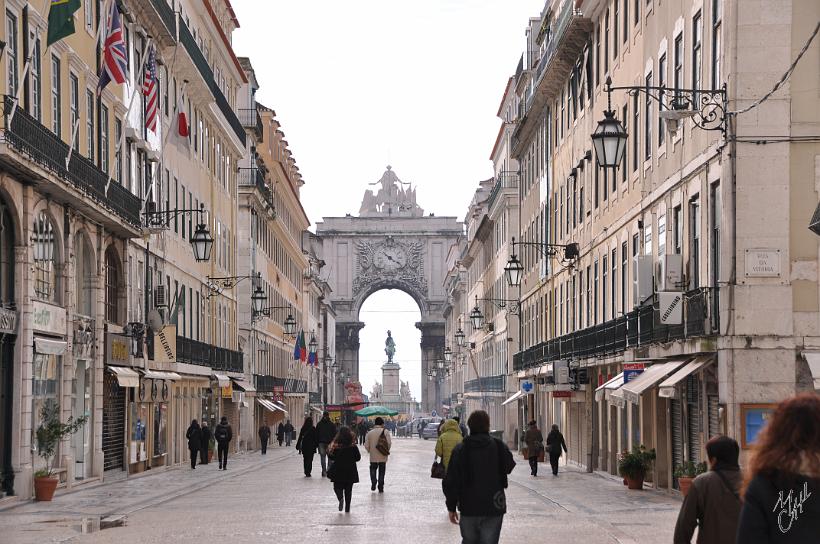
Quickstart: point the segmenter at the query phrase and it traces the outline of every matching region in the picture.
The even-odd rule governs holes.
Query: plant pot
[[[44,477],[34,477],[35,497],[37,501],[51,501],[54,495],[58,482],[58,478]]]
[[[627,485],[629,490],[642,490],[644,478],[643,476],[635,477],[625,476],[625,481]]]
[[[680,491],[685,498],[692,484],[694,478],[690,477],[679,477],[678,482]]]

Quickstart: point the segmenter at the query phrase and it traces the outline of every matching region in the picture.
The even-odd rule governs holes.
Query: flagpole
[[[75,123],[72,132],[71,142],[67,156],[65,162],[66,170],[68,170],[70,161],[74,149],[76,137],[80,123],[79,115]]]

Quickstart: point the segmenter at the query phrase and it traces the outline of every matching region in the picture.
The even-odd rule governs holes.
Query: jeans
[[[266,454],[267,447],[268,443],[268,439],[266,438],[264,439],[260,439],[261,441],[261,454],[264,455]]]
[[[228,449],[229,443],[227,442],[218,442],[218,452],[219,468],[226,468],[227,464],[228,453]]]
[[[384,487],[384,481],[386,466],[386,462],[381,462],[377,463],[371,462],[370,465],[370,471],[371,487],[374,488],[378,485],[379,491],[383,491]],[[378,472],[378,481],[377,478],[377,470]]]
[[[344,508],[346,512],[350,512],[350,506],[352,493],[353,483],[351,482],[340,483],[334,482],[334,491],[336,495],[338,500],[342,502],[344,498]]]
[[[194,469],[196,465],[197,461],[197,458],[198,450],[194,448],[189,448],[191,469]]]
[[[537,475],[538,467],[538,458],[539,457],[535,456],[533,457],[529,457],[529,463],[531,470],[531,475],[535,476]]]
[[[550,453],[550,462],[553,474],[556,475],[558,474],[558,468],[559,464],[560,454],[554,454]]]
[[[314,452],[307,453],[309,452],[302,452],[303,458],[304,473],[306,476],[310,476],[312,471],[312,465],[314,456]]]
[[[326,476],[327,470],[327,450],[328,444],[320,443],[318,445],[318,451],[320,458],[321,465],[322,471],[322,477]]]
[[[285,439],[286,441],[286,446],[289,447],[290,447],[292,439],[292,433],[286,433]]]
[[[495,516],[462,516],[460,518],[460,530],[462,538],[462,544],[497,544],[499,540],[503,519],[503,515]]]

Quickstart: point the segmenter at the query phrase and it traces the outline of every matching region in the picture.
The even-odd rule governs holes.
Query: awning
[[[170,372],[149,370],[141,370],[144,377],[149,379],[164,380],[168,380],[173,381],[182,379],[180,375],[174,372]]]
[[[310,408],[315,411],[319,413],[319,414],[323,414],[324,410],[315,406],[311,405]]]
[[[256,392],[255,387],[248,382],[240,379],[232,378],[234,386],[238,387],[241,391],[248,392]]]
[[[40,354],[57,355],[62,355],[65,351],[67,347],[67,342],[62,340],[53,340],[35,336],[34,339],[35,347],[35,351]]]
[[[553,363],[549,363],[542,365],[538,370],[537,375],[551,375],[553,372]]]
[[[275,403],[265,399],[257,398],[257,402],[264,408],[269,411],[274,413],[278,411],[279,412],[287,412],[284,409],[276,405]]]
[[[666,398],[677,398],[677,392],[676,385],[685,379],[691,374],[710,364],[714,361],[714,355],[710,354],[695,358],[660,384],[659,389],[659,396]]]
[[[211,377],[217,380],[219,387],[227,387],[230,383],[230,379],[227,375],[218,373],[216,372],[211,373]]]
[[[640,375],[623,385],[622,390],[625,399],[635,404],[639,402],[641,394],[656,384],[666,376],[673,372],[682,366],[688,359],[682,359],[668,362],[654,364],[646,368]]]
[[[524,395],[523,391],[519,390],[504,401],[502,402],[502,406],[507,405],[507,404],[511,403],[519,398]]]
[[[624,381],[623,371],[618,375],[604,383],[595,390],[595,400],[600,401],[605,398],[609,398],[610,394],[622,386]]]
[[[287,406],[282,402],[280,401],[273,401],[272,404],[278,407],[282,411],[286,413],[288,412]]]
[[[802,354],[808,364],[813,380],[815,390],[820,390],[820,352],[811,352],[803,351]]]
[[[107,366],[106,368],[115,374],[118,383],[120,387],[139,387],[139,374],[133,369],[125,367]]]

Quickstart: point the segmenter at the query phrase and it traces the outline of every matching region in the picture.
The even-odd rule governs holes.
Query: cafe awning
[[[62,340],[54,340],[35,336],[34,338],[35,350],[37,353],[49,355],[61,355],[67,350],[67,342]]]
[[[230,383],[230,379],[227,375],[215,372],[211,373],[211,377],[217,380],[219,387],[227,387]]]
[[[714,355],[710,354],[697,357],[681,368],[671,376],[662,382],[659,387],[659,396],[666,398],[677,398],[677,390],[676,385],[683,381],[691,374],[700,370],[714,361]]]
[[[519,390],[504,401],[502,402],[502,406],[506,405],[515,401],[524,395],[523,391]]]
[[[805,350],[802,354],[808,364],[813,379],[813,383],[815,390],[820,391],[820,351],[809,352]]]
[[[139,387],[139,374],[133,369],[125,367],[111,366],[105,367],[114,374],[120,387]]]
[[[232,378],[233,383],[235,387],[236,387],[242,391],[247,392],[256,392],[255,387],[245,380],[238,379]]]
[[[271,403],[279,407],[283,412],[287,413],[288,411],[287,407],[283,402],[279,401],[274,401]]]
[[[647,367],[642,373],[635,378],[624,384],[622,388],[624,398],[630,402],[635,404],[639,403],[640,397],[643,393],[652,387],[665,377],[679,368],[689,359],[683,359],[660,363],[657,363]]]
[[[609,394],[623,385],[624,377],[622,372],[618,374],[618,375],[604,383],[595,390],[595,400],[599,401],[609,397]]]
[[[257,402],[264,408],[269,411],[273,413],[280,412],[286,412],[286,411],[274,403],[270,401],[265,399],[257,398]]]
[[[149,379],[164,380],[168,380],[173,381],[182,379],[180,375],[174,372],[170,372],[150,370],[141,370],[144,377]]]

